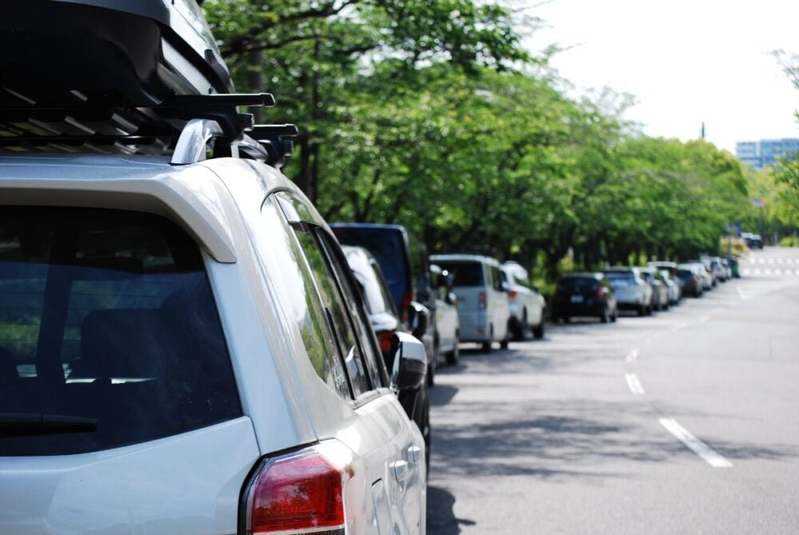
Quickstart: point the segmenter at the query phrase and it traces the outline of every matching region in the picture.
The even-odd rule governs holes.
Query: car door
[[[356,453],[363,458],[369,477],[376,523],[379,533],[425,533],[426,472],[424,462],[424,442],[418,429],[408,418],[388,385],[387,375],[359,293],[355,289],[353,278],[339,245],[326,229],[300,216],[304,201],[287,193],[280,193],[278,198],[311,270],[339,350],[352,391],[352,402],[357,418],[351,427],[340,432],[340,438],[352,448],[362,448]],[[364,440],[352,440],[352,436],[364,436]]]

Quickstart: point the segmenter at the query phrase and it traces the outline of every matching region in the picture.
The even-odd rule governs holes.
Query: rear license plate
[[[583,296],[581,295],[572,295],[571,298],[571,302],[574,303],[582,303],[583,301]]]

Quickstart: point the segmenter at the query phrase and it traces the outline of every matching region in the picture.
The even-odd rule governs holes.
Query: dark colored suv
[[[330,226],[341,244],[366,248],[377,260],[402,318],[408,330],[412,330],[412,302],[420,303],[429,310],[429,319],[426,331],[422,339],[426,347],[429,361],[428,383],[432,385],[439,357],[439,338],[437,333],[435,292],[431,289],[430,272],[427,251],[423,244],[416,240],[402,225],[363,223],[336,223]]]
[[[617,304],[612,287],[606,276],[601,273],[573,273],[563,276],[558,282],[557,287],[552,299],[552,319],[556,322],[561,319],[567,322],[573,317],[599,317],[603,323],[616,321],[618,314]]]

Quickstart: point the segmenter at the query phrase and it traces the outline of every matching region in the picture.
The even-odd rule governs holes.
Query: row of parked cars
[[[621,310],[633,311],[641,317],[678,305],[684,296],[700,297],[719,283],[740,276],[737,260],[733,257],[719,257],[703,256],[699,259],[678,263],[666,261],[654,261],[643,267],[610,267],[600,272],[568,274],[560,279],[551,301],[551,316],[554,321],[569,321],[574,317],[598,317],[603,322],[615,322]]]

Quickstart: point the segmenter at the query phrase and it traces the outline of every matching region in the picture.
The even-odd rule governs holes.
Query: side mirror
[[[412,333],[412,335],[419,339],[423,337],[427,330],[430,314],[428,308],[417,302],[412,302],[409,308],[409,327]]]
[[[427,356],[425,348],[422,342],[410,334],[398,331],[395,335],[395,345],[397,349],[394,357],[391,381],[392,389],[401,394],[408,391],[418,391],[425,384],[427,371]]]

